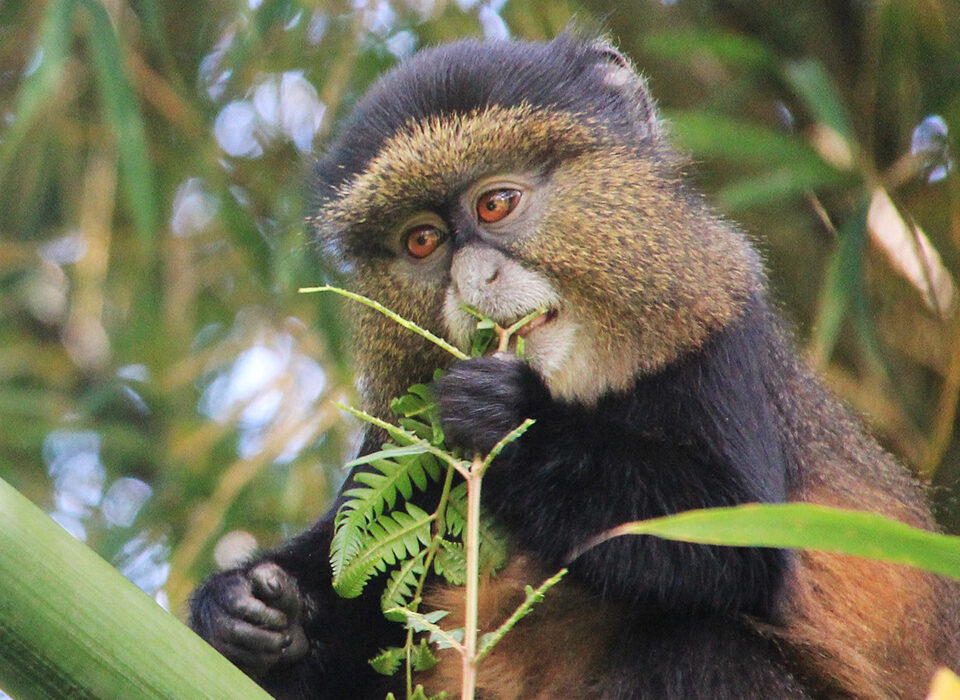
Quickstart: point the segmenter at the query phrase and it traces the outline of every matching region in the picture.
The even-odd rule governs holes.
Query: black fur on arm
[[[787,476],[768,374],[775,371],[766,348],[772,333],[761,308],[716,335],[706,346],[655,376],[641,378],[629,392],[603,396],[594,407],[552,400],[541,378],[525,363],[500,357],[464,361],[452,369],[437,389],[446,433],[466,450],[484,451],[528,416],[538,421],[518,442],[508,447],[491,467],[483,484],[483,507],[503,521],[520,547],[543,557],[549,565],[561,567],[569,553],[599,533],[622,523],[698,508],[785,500]],[[647,536],[619,537],[585,552],[570,565],[573,574],[600,595],[663,610],[687,613],[747,613],[768,618],[773,615],[789,556],[781,550],[708,546],[674,542]]]

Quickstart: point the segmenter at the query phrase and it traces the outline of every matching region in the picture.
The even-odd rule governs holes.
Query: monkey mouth
[[[546,312],[535,317],[521,327],[516,330],[515,334],[521,337],[525,338],[535,330],[544,326],[555,320],[558,314],[557,309],[551,309]]]

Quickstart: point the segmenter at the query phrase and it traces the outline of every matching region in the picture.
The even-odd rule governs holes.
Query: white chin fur
[[[608,348],[601,348],[595,341],[597,335],[568,308],[562,308],[552,321],[531,331],[524,339],[525,358],[544,380],[553,397],[592,406],[603,393],[628,389],[638,371],[638,366],[631,354],[614,353]],[[445,304],[445,322],[451,339],[462,348],[469,347],[470,340],[476,328],[476,318],[462,310],[461,301],[452,286],[447,294]],[[542,307],[530,306],[525,308],[531,311]]]
[[[549,322],[530,331],[525,337],[525,353],[527,361],[544,379],[553,396],[557,398],[591,404],[607,391],[628,389],[637,373],[639,364],[635,355],[623,348],[597,342],[599,330],[566,305],[550,281],[536,272],[527,269],[495,249],[469,245],[455,255],[451,267],[451,283],[447,291],[444,307],[444,322],[450,339],[461,348],[467,348],[476,329],[476,318],[463,310],[464,303],[502,325],[507,325],[530,313],[543,308],[557,312],[556,317]]]

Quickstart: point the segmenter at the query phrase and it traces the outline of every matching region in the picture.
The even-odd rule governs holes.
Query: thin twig
[[[567,567],[563,568],[551,577],[544,581],[536,590],[527,585],[525,601],[493,632],[485,636],[477,653],[476,663],[479,664],[492,649],[520,620],[531,612],[535,604],[539,603],[543,598],[545,593],[562,579],[568,571]]]
[[[383,314],[403,327],[415,332],[459,359],[464,360],[469,359],[468,355],[446,341],[413,322],[408,320],[376,301],[362,295],[351,292],[347,290],[329,285],[317,287],[307,287],[299,288],[299,293],[332,292],[361,303]]]

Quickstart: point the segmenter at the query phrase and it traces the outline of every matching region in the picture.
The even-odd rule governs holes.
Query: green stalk
[[[256,699],[268,697],[258,686],[93,552],[69,534],[4,481],[0,480],[0,687],[20,700],[75,698],[207,698]]]
[[[467,477],[467,495],[468,499],[465,538],[466,570],[465,594],[466,600],[464,636],[464,650],[462,656],[462,679],[461,700],[474,700],[476,684],[477,667],[478,611],[479,576],[479,532],[481,487],[484,468],[484,459],[478,455],[474,459]]]

